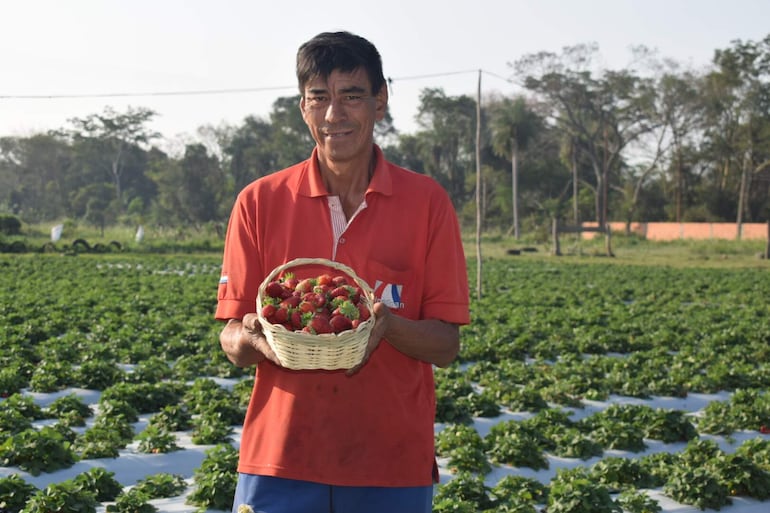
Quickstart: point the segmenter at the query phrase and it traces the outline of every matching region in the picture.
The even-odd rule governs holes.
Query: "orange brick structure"
[[[737,223],[686,223],[664,222],[651,222],[649,223],[631,223],[630,231],[649,240],[660,241],[683,240],[709,240],[714,239],[737,240]],[[766,240],[768,236],[768,225],[764,223],[743,223],[740,240]],[[625,233],[627,223],[621,222],[610,222],[610,228],[613,233]],[[588,240],[595,237],[597,233],[585,232],[581,235]],[[581,226],[596,227],[597,223],[587,222]]]

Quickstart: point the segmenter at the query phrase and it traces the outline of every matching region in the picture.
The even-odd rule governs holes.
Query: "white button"
[[[344,237],[341,237],[339,240],[339,244],[345,244],[346,240]]]

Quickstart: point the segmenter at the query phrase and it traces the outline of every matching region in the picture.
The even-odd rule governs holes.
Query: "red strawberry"
[[[293,291],[296,287],[299,282],[297,278],[290,274],[284,277],[285,278],[283,283],[285,287],[286,288]]]
[[[293,330],[301,330],[304,326],[302,315],[302,312],[299,310],[293,310],[290,314],[290,322]]]
[[[350,319],[344,315],[340,314],[333,314],[329,321],[329,323],[334,333],[339,333],[347,330],[352,329],[352,323]]]
[[[295,287],[295,291],[299,292],[301,294],[311,291],[316,284],[315,279],[311,278],[305,278],[307,279],[300,280]]]
[[[279,307],[274,314],[272,323],[277,324],[283,324],[287,322],[289,318],[289,312],[288,308],[283,307]]]
[[[347,285],[347,278],[343,275],[338,275],[333,277],[332,281],[333,285],[337,287]]]
[[[317,284],[319,285],[332,286],[333,284],[333,279],[331,275],[327,274],[323,274],[317,277]]]
[[[261,315],[266,319],[271,322],[274,322],[270,319],[272,319],[276,312],[277,308],[274,304],[268,304],[264,306],[263,307],[261,311]]]
[[[281,282],[275,280],[268,283],[265,289],[266,294],[270,297],[279,298],[283,298],[284,296],[285,288]]]
[[[303,299],[299,304],[297,308],[301,313],[314,312],[316,309],[315,305],[310,301],[309,301]]]
[[[359,319],[363,322],[369,319],[370,317],[370,312],[369,310],[363,302],[360,302],[356,305],[359,311]]]
[[[299,296],[291,295],[281,301],[280,306],[288,309],[292,308],[296,308],[299,304],[301,300]]]
[[[344,285],[342,286],[338,286],[330,291],[330,295],[332,298],[339,297],[349,297],[351,291],[349,287]]]
[[[317,334],[332,333],[333,329],[331,325],[327,316],[320,314],[314,314],[309,322],[307,326],[311,329],[313,333]]]
[[[340,315],[345,317],[350,320],[356,319],[360,317],[360,313],[358,308],[349,300],[345,300],[339,304],[332,314],[333,316]]]

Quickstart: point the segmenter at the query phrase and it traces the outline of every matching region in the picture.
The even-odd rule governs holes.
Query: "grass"
[[[544,259],[559,261],[594,263],[601,262],[610,265],[648,265],[674,267],[728,268],[764,268],[770,266],[770,261],[763,258],[767,245],[766,241],[704,240],[685,240],[666,242],[647,241],[633,235],[615,234],[612,239],[613,257],[607,257],[603,236],[591,240],[579,239],[573,235],[563,235],[560,241],[561,256],[552,256],[552,243],[546,233],[525,234],[518,240],[504,233],[486,233],[481,238],[481,259]],[[116,240],[126,251],[156,253],[208,253],[221,254],[224,241],[224,226],[212,224],[198,227],[145,227],[144,240],[136,242],[136,226],[116,226],[106,228],[103,234],[98,228],[80,223],[67,222],[57,248],[68,245],[79,238],[85,240],[92,246],[99,243],[107,245]],[[23,240],[32,251],[50,242],[50,231],[55,222],[36,225],[25,225],[22,235],[5,240]],[[462,234],[466,256],[474,262],[477,255],[475,232],[467,231]]]

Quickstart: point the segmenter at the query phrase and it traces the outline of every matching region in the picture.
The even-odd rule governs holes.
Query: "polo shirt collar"
[[[328,193],[322,180],[317,155],[317,148],[314,148],[312,153],[301,173],[298,174],[298,190],[301,195],[312,197],[327,196]],[[374,144],[375,164],[374,172],[367,189],[367,194],[374,192],[388,195],[392,195],[392,181],[389,167],[379,146]]]

